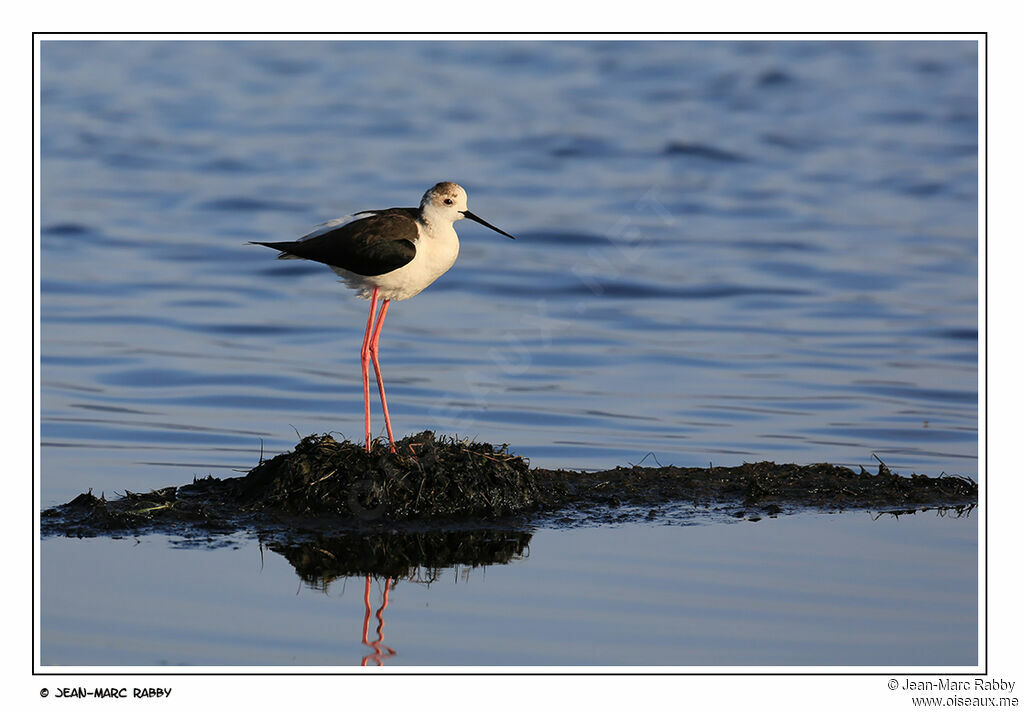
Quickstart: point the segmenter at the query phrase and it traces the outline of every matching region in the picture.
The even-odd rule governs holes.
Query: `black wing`
[[[416,253],[415,243],[418,237],[418,231],[415,219],[419,211],[414,208],[393,208],[382,211],[366,211],[368,216],[297,241],[283,242],[257,242],[253,243],[281,250],[282,257],[301,258],[319,262],[364,276],[376,276],[393,271],[411,262]]]

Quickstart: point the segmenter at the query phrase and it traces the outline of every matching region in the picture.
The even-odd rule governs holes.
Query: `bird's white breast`
[[[331,267],[350,287],[358,290],[362,298],[370,298],[374,286],[379,287],[379,297],[399,301],[413,297],[450,269],[458,257],[459,249],[459,240],[452,224],[425,224],[417,222],[418,234],[415,257],[407,264],[391,272],[375,276],[357,275],[341,268]]]

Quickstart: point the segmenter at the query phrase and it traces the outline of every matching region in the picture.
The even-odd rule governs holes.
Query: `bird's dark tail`
[[[252,244],[259,245],[278,250],[282,253],[278,257],[278,259],[302,259],[289,252],[294,248],[297,243],[293,241],[275,242],[265,242],[251,241],[246,244]]]

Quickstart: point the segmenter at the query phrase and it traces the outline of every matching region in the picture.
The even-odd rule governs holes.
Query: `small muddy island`
[[[307,536],[361,532],[420,532],[445,529],[617,522],[640,519],[659,520],[666,511],[697,510],[722,517],[754,519],[805,510],[835,511],[857,509],[897,513],[937,507],[961,514],[977,505],[977,483],[968,477],[944,475],[937,477],[895,474],[879,461],[876,473],[827,464],[800,465],[759,462],[730,467],[621,467],[599,472],[536,469],[505,446],[437,437],[428,430],[399,441],[395,454],[379,443],[369,454],[361,445],[324,435],[305,436],[292,451],[261,462],[245,476],[221,479],[208,477],[142,494],[127,491],[117,498],[96,497],[91,491],[41,514],[43,536],[103,536],[154,532],[211,536],[249,530],[300,540]]]

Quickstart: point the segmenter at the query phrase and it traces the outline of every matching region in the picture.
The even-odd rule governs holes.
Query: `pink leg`
[[[379,340],[382,327],[391,299],[384,299],[380,310],[369,346],[369,352],[373,362],[377,382],[384,415],[387,433],[389,438],[391,451],[396,452],[390,420],[378,357]]]
[[[371,434],[369,388],[368,375],[368,364],[370,356],[370,349],[371,335],[378,297],[378,287],[375,286],[372,293],[370,310],[365,334],[361,350],[361,364],[364,398],[366,446],[367,453],[371,450]]]
[[[387,578],[384,589],[382,606],[375,612],[378,623],[376,631],[378,638],[372,642],[368,640],[369,622],[371,614],[370,596],[371,590],[371,578],[368,574],[365,579],[364,604],[365,610],[363,627],[362,644],[372,648],[374,652],[363,657],[361,661],[361,666],[367,666],[368,662],[372,660],[379,666],[383,666],[383,660],[394,656],[397,652],[392,648],[382,644],[384,639],[383,628],[385,624],[383,615],[388,605],[388,596],[392,578]]]

